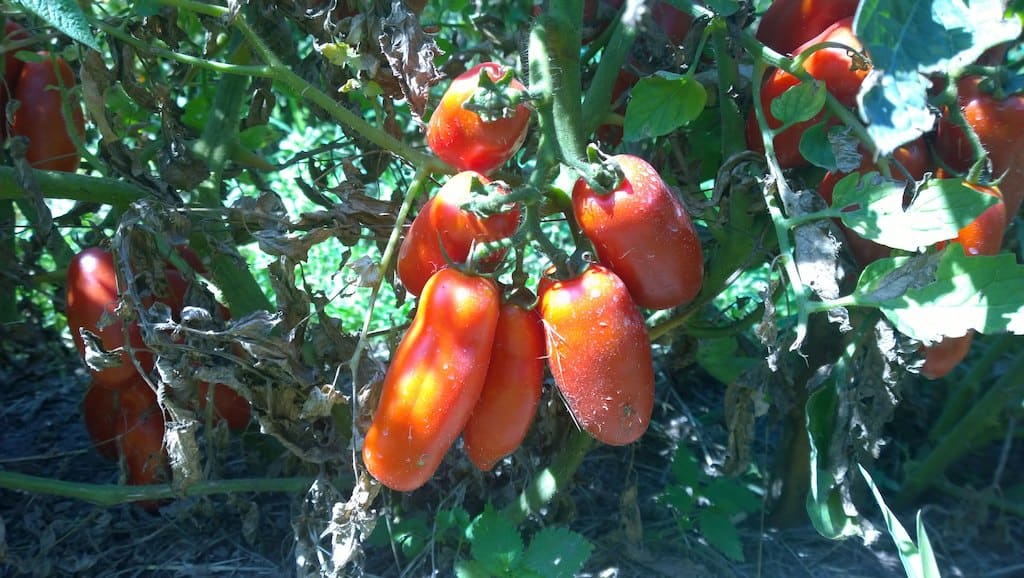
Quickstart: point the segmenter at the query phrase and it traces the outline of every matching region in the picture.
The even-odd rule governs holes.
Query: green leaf
[[[937,563],[924,527],[920,509],[916,516],[918,538],[921,546],[916,545],[896,516],[887,506],[881,493],[871,477],[863,466],[858,464],[859,469],[867,484],[871,490],[880,509],[889,532],[896,546],[907,576],[915,578],[939,578],[940,574]]]
[[[471,544],[472,553],[475,559],[492,573],[500,575],[507,573],[519,565],[523,552],[523,545],[521,537],[515,525],[488,504],[483,512],[467,527],[467,538]]]
[[[16,0],[17,3],[69,37],[99,52],[100,49],[96,39],[89,28],[84,13],[76,0]]]
[[[623,138],[627,141],[634,141],[666,135],[696,119],[705,108],[707,96],[704,86],[691,77],[660,71],[653,75],[639,80],[632,90],[626,113]]]
[[[966,186],[958,179],[933,179],[919,189],[914,202],[904,211],[903,206],[905,183],[882,178],[878,173],[870,173],[860,178],[853,172],[836,184],[833,194],[833,207],[845,210],[841,217],[844,224],[862,237],[890,247],[913,251],[956,237],[960,229],[973,222],[985,209],[999,201],[996,197],[979,192]]]
[[[658,501],[676,510],[681,520],[687,520],[690,514],[695,509],[695,496],[690,490],[690,486],[685,486],[673,484],[666,487],[663,494],[658,497]]]
[[[700,341],[696,357],[697,363],[711,375],[723,383],[732,383],[743,373],[760,362],[757,360],[743,356],[738,353],[739,346],[736,338],[731,337],[726,338],[704,339]]]
[[[454,565],[455,574],[457,578],[493,578],[493,574],[486,569],[482,564],[474,560],[457,560]]]
[[[706,475],[701,468],[696,456],[686,444],[680,443],[673,458],[671,465],[671,471],[678,484],[684,487],[696,487]]]
[[[449,531],[454,530],[461,536],[469,526],[471,521],[468,512],[464,509],[460,507],[455,507],[451,509],[439,509],[435,516],[435,535],[443,538]]]
[[[718,16],[727,17],[736,13],[739,9],[739,3],[735,0],[706,0],[702,3],[714,11]]]
[[[729,558],[736,561],[741,561],[745,560],[738,532],[734,525],[727,515],[714,509],[703,509],[699,515],[699,530],[709,544],[724,554]]]
[[[856,518],[847,514],[842,506],[836,483],[829,466],[828,454],[836,419],[839,400],[834,386],[837,379],[834,375],[810,396],[806,404],[806,424],[810,445],[810,461],[811,487],[807,497],[806,508],[812,524],[820,534],[830,539],[836,539],[857,535],[861,532]]]
[[[814,165],[831,171],[837,169],[837,161],[828,137],[829,126],[823,121],[808,128],[801,137],[799,143],[800,154],[809,162]]]
[[[986,49],[999,43],[1014,39],[1021,33],[1020,22],[1016,20],[1003,20],[1002,0],[972,0],[969,7],[961,0],[864,0],[860,6],[854,22],[855,33],[872,59],[873,69],[866,79],[858,97],[861,114],[867,124],[867,129],[882,154],[887,154],[899,146],[930,130],[934,118],[927,108],[928,74],[948,71],[972,62]]]
[[[571,578],[577,574],[592,554],[594,547],[584,536],[563,527],[546,527],[536,534],[532,540],[523,560],[523,565],[527,568],[546,578]]]
[[[758,510],[761,505],[760,497],[735,479],[724,477],[713,479],[700,493],[718,510],[728,514],[744,512],[752,512]]]
[[[772,101],[770,105],[770,113],[785,125],[788,124],[807,121],[813,118],[822,110],[827,98],[826,84],[818,81],[811,82],[803,82],[788,89]]]
[[[995,256],[966,256],[959,244],[954,243],[945,248],[935,264],[935,257],[908,259],[885,259],[868,266],[858,281],[858,304],[878,307],[901,333],[925,342],[935,342],[945,336],[961,336],[971,329],[983,333],[1005,333],[1024,334],[1024,306],[1020,297],[1024,294],[1024,266],[1018,265],[1014,256],[1008,253]],[[927,279],[932,265],[935,269],[931,282],[923,283]],[[918,272],[913,275],[907,272],[907,268]]]

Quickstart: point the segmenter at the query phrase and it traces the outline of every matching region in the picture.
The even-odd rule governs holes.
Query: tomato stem
[[[718,92],[720,109],[722,148],[722,158],[726,159],[746,149],[744,120],[732,91],[740,84],[740,77],[737,63],[731,52],[726,23],[723,19],[713,18],[706,29],[710,31],[718,72]],[[694,64],[693,69],[698,67]]]
[[[575,474],[593,443],[592,438],[584,431],[577,430],[571,433],[548,467],[537,474],[526,489],[521,493],[517,500],[507,505],[502,511],[502,516],[517,525],[536,513],[545,505],[550,502],[557,493],[570,487]]]
[[[585,123],[584,133],[589,136],[604,122],[604,118],[609,110],[615,81],[622,69],[630,50],[636,39],[638,32],[638,17],[640,13],[629,0],[623,6],[620,17],[612,28],[612,35],[602,54],[591,83],[583,101],[582,117]]]

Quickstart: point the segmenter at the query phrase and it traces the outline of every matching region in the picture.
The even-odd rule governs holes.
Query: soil
[[[725,431],[702,429],[714,419],[693,419],[714,409],[721,400],[677,393],[694,390],[692,384],[659,390],[659,406],[674,408],[675,422],[657,421],[642,444],[628,448],[592,449],[580,470],[571,496],[553,501],[546,519],[561,519],[596,545],[584,575],[606,577],[646,576],[895,577],[904,575],[896,550],[876,512],[868,512],[881,534],[870,546],[860,540],[828,541],[809,526],[781,530],[766,528],[759,513],[738,522],[747,560],[732,561],[704,543],[696,532],[680,533],[670,512],[653,498],[665,488],[672,438],[694,440],[701,446],[721,449]],[[276,493],[222,495],[175,501],[153,515],[132,504],[102,507],[74,499],[6,489],[0,491],[0,576],[298,576],[295,531],[303,511],[301,497]],[[0,337],[0,470],[78,482],[117,484],[119,477],[118,465],[102,459],[89,444],[78,410],[88,379],[73,349],[51,330],[21,324],[4,328]],[[939,495],[923,512],[944,576],[1024,576],[1024,525],[1020,518],[1000,514],[975,502]],[[450,471],[411,496],[378,497],[384,506],[420,507],[431,515],[438,508],[459,505],[472,512],[481,511],[484,498],[500,503],[515,494],[523,479],[486,477],[465,467],[466,459],[448,459],[442,467]],[[386,544],[366,547],[359,569],[366,576],[451,576],[454,550],[430,543],[419,556],[407,560]],[[246,445],[234,440],[223,465],[223,477],[260,475],[262,464]],[[898,513],[913,534],[913,512]]]

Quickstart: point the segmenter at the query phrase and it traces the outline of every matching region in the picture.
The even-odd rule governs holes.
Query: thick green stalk
[[[946,380],[954,390],[948,393],[942,412],[932,428],[928,439],[933,440],[942,439],[963,415],[965,410],[971,406],[971,401],[978,393],[982,381],[989,376],[996,362],[1015,345],[1021,345],[1022,339],[1018,336],[1010,334],[1004,334],[997,337],[980,359],[973,363],[966,378],[955,383],[950,380]]]
[[[902,504],[910,504],[924,491],[937,481],[952,463],[964,456],[984,431],[996,420],[1001,419],[1010,404],[1019,405],[1024,397],[1024,352],[1018,354],[1002,376],[993,385],[972,407],[970,411],[941,439],[936,447],[921,459],[908,465],[908,472],[899,498]]]
[[[0,264],[7,273],[15,270],[13,264],[16,255],[15,232],[15,218],[14,203],[9,200],[0,200]],[[0,324],[15,322],[19,319],[17,308],[17,291],[15,279],[9,277],[5,280],[0,280]]]
[[[18,491],[77,499],[103,506],[111,506],[124,503],[230,493],[265,492],[299,493],[308,489],[313,482],[312,478],[284,478],[208,480],[189,485],[183,489],[183,494],[179,494],[170,484],[146,485],[111,485],[64,481],[0,470],[0,488]]]
[[[580,168],[587,166],[583,135],[580,64],[579,57],[581,42],[582,0],[562,0],[550,3],[548,11],[541,15],[531,34],[531,80],[533,75],[532,63],[536,59],[546,60],[539,70],[546,75],[544,86],[551,91],[544,95],[551,104],[550,126],[541,128],[555,133],[548,135],[558,146],[563,162],[572,166]],[[534,53],[534,48],[540,48],[539,53]]]
[[[46,198],[65,199],[93,203],[102,203],[120,206],[126,206],[149,195],[149,191],[124,180],[53,171],[33,170],[32,175],[40,190],[45,191]],[[29,194],[19,183],[14,168],[0,166],[0,200],[14,200],[28,198]]]
[[[601,58],[585,97],[582,107],[582,117],[585,123],[584,134],[591,135],[602,122],[608,111],[615,81],[624,64],[638,33],[637,22],[627,17],[638,12],[626,10],[623,18],[616,23],[609,41],[601,54]]]
[[[570,435],[552,461],[551,465],[537,474],[517,500],[502,509],[502,515],[516,525],[520,524],[529,516],[536,513],[559,492],[571,486],[573,478],[593,442],[592,438],[585,432],[576,430]]]
[[[714,18],[709,26],[717,66],[718,82],[717,87],[720,110],[722,149],[722,159],[728,159],[734,155],[746,150],[744,119],[733,96],[733,92],[740,83],[740,77],[737,63],[730,50],[726,22],[720,18]],[[699,53],[695,58],[700,59]]]

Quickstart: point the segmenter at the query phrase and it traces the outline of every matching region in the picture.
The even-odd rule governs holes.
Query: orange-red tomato
[[[11,134],[28,137],[30,142],[25,158],[37,169],[71,172],[76,171],[80,163],[80,156],[74,142],[68,132],[63,111],[64,94],[68,94],[71,100],[68,104],[72,115],[71,124],[81,141],[84,137],[84,117],[80,105],[70,92],[62,92],[59,85],[63,85],[65,91],[70,91],[75,85],[74,75],[68,63],[61,57],[50,58],[47,53],[39,53],[47,57],[40,62],[24,62],[13,95],[21,103],[12,119]]]
[[[81,408],[86,429],[95,448],[104,458],[111,460],[118,460],[118,454],[117,439],[118,435],[119,421],[122,417],[119,411],[120,391],[92,384],[85,393]]]
[[[853,70],[853,60],[847,51],[839,48],[826,48],[815,52],[804,61],[804,69],[814,78],[825,83],[827,90],[841,103],[849,107],[854,106],[859,89],[868,71],[861,69]],[[793,125],[775,137],[773,143],[778,162],[782,168],[792,168],[805,165],[806,161],[799,151],[799,141],[807,129],[821,121],[825,114],[824,110],[813,118]],[[769,127],[776,129],[782,126],[782,122],[772,115],[770,109],[771,102],[790,88],[800,83],[798,78],[784,71],[777,69],[767,75],[763,82],[760,97]],[[861,52],[864,48],[852,31],[852,17],[836,22],[797,49],[798,54],[812,45],[827,41],[843,44]],[[747,143],[751,150],[764,152],[760,129],[752,110],[746,125]]]
[[[520,212],[518,206],[512,206],[507,211],[483,218],[461,208],[465,204],[473,200],[475,181],[485,184],[491,181],[481,174],[471,171],[463,171],[450,178],[432,199],[426,203],[414,220],[399,250],[397,269],[398,275],[406,289],[414,295],[419,295],[430,276],[449,264],[445,257],[455,263],[465,263],[475,245],[509,237],[515,232],[519,222]],[[505,254],[505,250],[499,250],[485,262],[478,264],[485,269],[496,264]]]
[[[127,470],[127,480],[130,485],[145,485],[167,483],[171,480],[167,453],[163,445],[164,427],[164,416],[153,392],[146,383],[139,379],[130,386],[120,391],[120,415],[118,433],[121,437],[124,460]],[[135,503],[147,510],[154,511],[166,502],[161,501],[140,501]]]
[[[763,15],[756,34],[757,39],[774,50],[782,54],[798,51],[798,47],[819,34],[833,23],[855,15],[859,0],[774,0]]]
[[[625,284],[609,269],[600,265],[591,265],[579,276],[566,280],[549,280],[540,284],[540,312],[544,323],[549,367],[555,382],[576,422],[597,440],[610,445],[623,445],[638,440],[647,429],[653,409],[654,381],[651,347],[643,317],[632,300]]]
[[[541,396],[544,373],[545,338],[539,315],[535,309],[527,309],[508,301],[501,306],[497,323],[490,363],[482,393],[462,433],[467,455],[472,463],[482,471],[490,471],[499,460],[515,451],[525,437],[533,420]]]
[[[505,76],[506,71],[501,65],[493,62],[485,62],[473,67],[455,78],[444,94],[428,123],[426,138],[428,145],[438,157],[459,170],[470,170],[488,174],[506,162],[518,151],[525,139],[530,117],[530,109],[524,104],[520,104],[506,117],[486,121],[476,112],[462,107],[478,88],[481,74],[485,72],[494,82]],[[512,80],[509,89],[526,94],[526,87],[517,80]]]
[[[904,168],[905,173],[897,166],[891,165],[891,177],[902,180],[906,172],[916,180],[922,179],[926,171],[930,168],[931,160],[927,144],[921,137],[895,150],[891,157]],[[861,267],[882,258],[888,257],[891,252],[890,248],[859,236],[836,219],[838,226],[845,234],[846,242],[854,258]],[[819,193],[827,203],[832,204],[834,185],[848,174],[834,171],[826,174],[818,188]],[[858,173],[863,174],[879,170],[877,164],[873,162],[868,154],[861,147],[862,159]]]
[[[955,337],[947,337],[935,344],[925,349],[925,361],[920,370],[921,375],[929,379],[938,379],[947,375],[961,362],[965,359],[969,352],[973,338],[973,331],[969,331],[966,335]]]
[[[224,419],[229,429],[233,431],[242,431],[247,427],[251,419],[251,407],[248,400],[225,384],[216,383],[211,393],[208,382],[201,382],[198,387],[199,401],[199,410],[204,411],[208,402],[208,396],[212,394],[215,420]]]
[[[70,261],[67,273],[67,313],[69,329],[81,355],[84,360],[85,348],[79,329],[85,329],[99,336],[106,351],[125,346],[123,322],[114,314],[118,303],[118,293],[116,272],[112,255],[107,251],[94,247],[83,250]],[[126,387],[138,378],[138,373],[126,350],[120,353],[120,365],[93,372],[94,383],[102,387],[113,388]],[[147,372],[153,368],[153,355],[146,350],[138,325],[132,322],[127,329],[129,340],[141,369]],[[102,328],[98,327],[105,312],[114,322]]]
[[[383,383],[381,397],[363,446],[363,460],[370,474],[387,487],[399,491],[410,491],[420,487],[433,475],[450,446],[462,431],[482,391],[490,362],[500,303],[500,295],[494,280],[472,276],[453,268],[447,268],[432,276],[424,289],[412,324],[393,356]]]
[[[670,191],[655,169],[642,159],[631,155],[618,155],[611,158],[622,170],[625,179],[611,193],[602,195],[595,191],[581,178],[575,184],[572,195],[574,213],[581,229],[594,244],[600,261],[624,281],[637,306],[654,309],[671,308],[691,301],[701,290],[704,272],[701,245],[691,220],[680,200]]]

